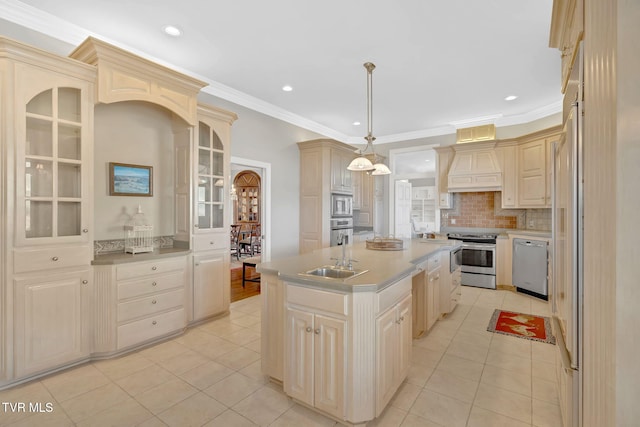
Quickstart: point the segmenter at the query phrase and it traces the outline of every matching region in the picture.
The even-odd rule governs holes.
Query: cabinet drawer
[[[430,256],[428,259],[428,271],[432,271],[440,267],[441,261],[441,255],[439,252],[438,254]]]
[[[118,322],[127,321],[139,317],[145,316],[172,308],[182,307],[184,304],[184,290],[180,289],[164,293],[156,294],[146,297],[118,304]]]
[[[45,248],[29,249],[14,249],[14,272],[19,273],[59,268],[82,266],[87,266],[91,264],[92,249],[88,246],[76,246],[72,247]]]
[[[185,327],[186,323],[185,312],[183,308],[179,309],[146,318],[117,327],[117,348],[120,349],[135,345],[179,330]]]
[[[334,292],[330,292],[289,285],[286,290],[288,303],[312,307],[318,310],[344,315],[348,315],[347,304],[347,295]]]
[[[127,264],[117,266],[116,280],[120,280],[141,277],[146,275],[157,274],[184,269],[186,266],[186,258],[182,256],[178,257],[144,262],[138,262]]]
[[[181,270],[164,275],[150,276],[142,279],[123,282],[119,282],[117,286],[118,299],[121,300],[167,290],[174,288],[182,288],[184,285],[184,274]]]
[[[194,236],[194,251],[199,251],[221,249],[226,249],[230,243],[228,234],[208,234],[206,235],[198,235]]]
[[[378,314],[382,313],[397,303],[408,294],[411,294],[412,290],[412,277],[407,277],[375,294],[374,311]]]

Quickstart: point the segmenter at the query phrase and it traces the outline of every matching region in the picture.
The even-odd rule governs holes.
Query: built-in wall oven
[[[340,218],[353,217],[353,195],[333,194],[331,196],[331,218]]]
[[[330,246],[349,245],[353,243],[353,218],[330,218]]]
[[[454,233],[449,233],[447,238],[462,241],[461,269],[462,273],[461,284],[467,286],[472,286],[492,289],[496,289],[496,234]]]

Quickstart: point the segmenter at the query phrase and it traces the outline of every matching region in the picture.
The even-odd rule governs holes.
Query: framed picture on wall
[[[153,166],[146,166],[111,162],[109,162],[109,194],[112,196],[132,196],[149,197],[153,196]]]

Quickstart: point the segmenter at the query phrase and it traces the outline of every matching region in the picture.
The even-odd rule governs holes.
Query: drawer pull
[[[152,300],[152,304],[157,304],[157,301],[156,300]]]
[[[319,328],[315,330],[315,334],[319,335],[320,333],[320,329]]]
[[[153,265],[152,270],[156,271],[154,270],[157,270],[157,268],[158,267],[154,266]]]
[[[214,245],[214,241],[210,241],[210,245]]]
[[[152,286],[155,286],[153,287],[157,286],[157,282],[153,281],[155,282],[152,282]]]
[[[152,320],[152,325],[156,325],[157,323],[158,322],[154,320],[153,322]]]
[[[311,327],[307,327],[306,330],[306,332],[311,332],[312,330],[312,328]]]
[[[88,280],[84,279],[86,280],[82,280],[82,284],[88,284]]]
[[[84,233],[88,233],[89,230],[86,228],[85,228],[81,231]]]
[[[56,256],[55,256],[51,258],[52,262],[53,260],[54,262],[59,260],[60,259]]]

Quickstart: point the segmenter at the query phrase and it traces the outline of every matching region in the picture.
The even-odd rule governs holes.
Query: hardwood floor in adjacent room
[[[260,294],[260,283],[254,282],[246,282],[244,289],[242,285],[242,267],[231,269],[230,279],[231,293],[231,302],[237,301]],[[259,277],[259,273],[256,273],[254,267],[247,267],[246,272],[248,278],[255,278]]]

